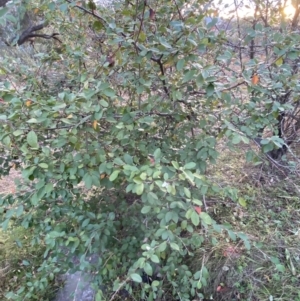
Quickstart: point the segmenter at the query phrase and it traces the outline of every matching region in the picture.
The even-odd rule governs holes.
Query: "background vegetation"
[[[216,300],[299,300],[299,195],[297,146],[299,131],[299,82],[298,75],[299,49],[298,18],[300,10],[296,3],[294,15],[289,19],[284,13],[284,6],[276,1],[248,2],[252,16],[245,18],[241,13],[243,3],[234,2],[233,10],[221,19],[215,3],[196,1],[117,1],[111,5],[59,0],[54,2],[44,1],[0,1],[0,15],[2,43],[0,101],[1,175],[5,176],[14,167],[22,175],[16,190],[1,197],[1,216],[4,250],[1,255],[3,278],[8,279],[1,288],[5,298],[15,300],[50,300],[58,283],[58,276],[69,270],[81,270],[93,273],[97,300],[113,300],[119,298],[154,300],[204,300],[212,297]],[[94,263],[88,259],[95,254],[100,256]],[[74,264],[74,255],[81,259]],[[16,248],[18,256],[9,250]]]

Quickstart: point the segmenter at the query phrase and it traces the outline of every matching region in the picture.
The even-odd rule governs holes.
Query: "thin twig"
[[[119,287],[112,296],[109,301],[110,301],[114,300],[115,297],[121,289],[130,279],[128,278],[126,278],[125,281],[122,282]]]

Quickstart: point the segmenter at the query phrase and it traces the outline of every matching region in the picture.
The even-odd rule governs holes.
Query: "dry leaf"
[[[256,74],[254,74],[252,78],[252,83],[253,85],[257,85],[259,82],[259,76]]]
[[[93,126],[94,130],[96,130],[98,125],[97,121],[95,119],[93,122]]]
[[[229,287],[225,287],[221,285],[219,285],[216,290],[217,292],[221,293],[225,293],[230,291],[232,289]]]
[[[202,212],[201,207],[197,206],[194,207],[194,208],[197,213],[200,214]]]
[[[155,18],[155,11],[154,10],[150,8],[149,12],[149,16],[150,20],[154,20]]]
[[[109,67],[113,67],[115,64],[115,59],[114,55],[111,55],[107,57],[107,62],[109,63],[108,66]]]
[[[223,251],[223,255],[226,257],[236,258],[240,256],[240,250],[236,247],[233,246],[229,246]]]
[[[155,164],[155,160],[152,156],[148,156],[149,162],[150,160],[151,165],[154,165]]]

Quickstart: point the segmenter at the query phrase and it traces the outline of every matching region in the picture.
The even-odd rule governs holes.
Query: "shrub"
[[[14,298],[34,299],[37,292],[46,289],[42,281],[75,266],[72,260],[74,254],[80,258],[79,270],[94,272],[96,282],[107,284],[115,293],[112,298],[124,287],[131,294],[136,290],[141,297],[150,300],[171,295],[184,300],[199,296],[208,276],[205,266],[187,265],[194,253],[204,242],[217,243],[213,233],[224,231],[233,239],[240,238],[249,246],[246,236],[214,222],[206,211],[205,197],[225,195],[237,201],[233,189],[223,189],[209,180],[206,174],[207,167],[215,163],[218,156],[216,148],[219,139],[225,140],[229,147],[259,136],[265,128],[278,125],[279,112],[291,108],[291,104],[271,102],[273,93],[269,86],[259,85],[254,73],[258,65],[254,58],[242,66],[242,73],[228,67],[230,62],[237,63],[235,51],[226,45],[225,30],[213,30],[219,19],[212,17],[208,23],[205,18],[213,13],[212,4],[203,5],[201,1],[164,0],[158,3],[150,1],[116,2],[113,8],[95,7],[91,0],[86,6],[80,2],[60,1],[38,4],[32,0],[18,8],[32,12],[32,19],[37,25],[30,25],[28,37],[25,31],[11,39],[21,48],[31,36],[35,36],[35,51],[29,64],[14,57],[6,56],[2,69],[4,86],[0,91],[2,102],[0,136],[2,145],[8,154],[19,158],[23,182],[16,194],[3,197],[0,204],[7,209],[2,218],[2,228],[7,229],[11,218],[15,217],[15,224],[34,231],[33,244],[45,244],[44,264],[39,269],[41,279]],[[291,72],[283,68],[270,83],[279,94],[282,87],[281,79],[287,84]],[[268,152],[285,144],[278,132],[267,141],[261,141]],[[19,21],[3,7],[0,12],[2,24],[10,22],[17,26]],[[295,39],[285,44],[284,53],[278,51],[275,66],[283,54],[294,52]],[[88,259],[93,254],[100,254],[97,264],[91,264]],[[254,30],[255,34],[266,33],[269,28],[260,27]],[[12,77],[18,83],[17,87],[10,85]],[[36,34],[38,24],[44,34]],[[244,42],[251,47],[253,38]],[[45,43],[39,44],[37,39],[44,39]],[[103,294],[99,291],[97,301]]]

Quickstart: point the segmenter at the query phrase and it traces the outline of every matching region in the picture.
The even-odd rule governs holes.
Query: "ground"
[[[20,173],[17,171],[13,169],[10,172],[9,176],[4,177],[1,179],[0,180],[0,193],[9,194],[7,193],[12,193],[14,192],[16,188],[14,180],[18,177],[19,177]]]
[[[237,152],[230,152],[223,149],[218,163],[210,173],[212,178],[221,186],[235,187],[239,193],[236,201],[225,199],[211,200],[211,216],[221,224],[230,224],[234,233],[242,232],[246,234],[252,247],[248,250],[240,239],[222,233],[216,236],[219,242],[207,261],[211,278],[211,287],[205,289],[209,297],[213,293],[214,300],[249,300],[253,301],[274,300],[300,300],[299,288],[300,284],[300,228],[299,223],[300,217],[299,180],[291,174],[285,178],[269,167],[260,165],[254,166],[244,161],[245,147],[241,145]]]

